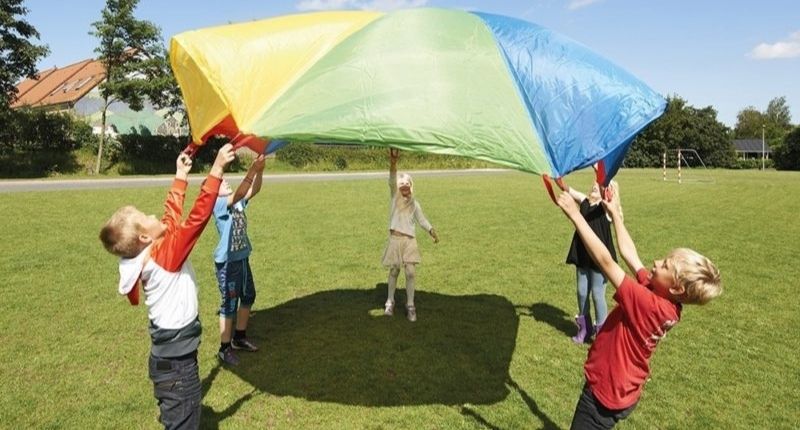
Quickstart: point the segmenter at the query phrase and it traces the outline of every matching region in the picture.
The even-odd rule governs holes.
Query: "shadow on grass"
[[[214,430],[219,428],[219,423],[236,413],[241,406],[252,398],[258,392],[254,389],[240,398],[230,405],[225,410],[218,412],[204,404],[202,405],[201,420],[201,428]],[[218,363],[211,371],[207,377],[202,382],[202,387],[203,399],[208,392],[216,377],[221,369],[221,364]]]
[[[517,307],[531,311],[522,315],[532,316],[537,321],[546,323],[558,330],[569,336],[573,336],[577,329],[572,317],[562,310],[547,303],[535,303],[529,307]]]
[[[384,283],[371,290],[343,289],[320,292],[252,313],[247,334],[263,347],[258,353],[240,353],[241,364],[230,370],[260,391],[279,396],[293,396],[315,401],[367,406],[387,406],[437,404],[451,405],[496,403],[508,395],[509,367],[514,349],[519,319],[513,304],[503,297],[495,295],[451,296],[420,291],[415,294],[419,320],[415,324],[406,320],[403,306],[398,306],[393,317],[384,316],[382,310],[387,287]],[[404,294],[398,289],[397,304],[405,303]],[[215,414],[217,420],[225,419],[228,412]]]
[[[541,430],[560,430],[560,427],[553,422],[549,417],[540,410],[534,399],[511,378],[509,377],[506,382],[507,386],[517,392],[523,400],[529,409],[542,423]],[[501,428],[494,425],[484,418],[476,411],[466,405],[461,408],[461,414],[472,419],[485,428],[493,430],[498,430]]]

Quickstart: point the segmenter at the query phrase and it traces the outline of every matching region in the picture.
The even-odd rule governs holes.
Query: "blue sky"
[[[180,32],[210,26],[320,9],[366,9],[391,10],[399,8],[427,6],[476,10],[521,18],[547,27],[581,42],[634,74],[663,95],[679,95],[696,107],[714,106],[719,113],[718,120],[733,127],[738,112],[749,105],[763,111],[772,97],[785,96],[791,109],[793,124],[800,122],[800,0],[526,0],[226,0],[141,0],[136,13],[140,19],[147,19],[160,27],[165,41]],[[62,3],[51,0],[27,0],[27,20],[39,30],[42,42],[50,46],[51,54],[39,63],[39,68],[62,67],[93,56],[98,41],[88,34],[92,22],[99,19],[106,0],[82,0]]]

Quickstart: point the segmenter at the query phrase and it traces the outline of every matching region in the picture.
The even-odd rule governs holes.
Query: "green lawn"
[[[582,365],[588,348],[571,343],[575,306],[574,268],[563,263],[573,229],[545,193],[539,177],[516,173],[489,175],[416,179],[416,194],[443,241],[436,245],[421,235],[423,262],[418,271],[418,323],[408,323],[400,311],[392,319],[380,315],[387,275],[379,263],[386,237],[388,194],[384,180],[269,184],[248,210],[258,296],[249,333],[263,348],[258,354],[242,354],[242,365],[234,370],[218,367],[217,293],[210,254],[217,237],[212,224],[191,257],[199,280],[204,333],[200,351],[200,371],[204,386],[204,428],[355,429],[567,429],[583,382]],[[688,245],[715,260],[723,275],[725,294],[705,307],[686,306],[682,321],[660,345],[652,362],[654,369],[638,408],[619,429],[790,429],[800,425],[800,354],[793,350],[800,342],[800,317],[797,305],[800,173],[684,170],[685,183],[662,182],[660,170],[622,170],[618,176],[626,222],[645,262],[661,256],[673,247]],[[96,237],[101,225],[118,206],[132,202],[144,210],[160,214],[165,188],[0,194],[0,206],[5,217],[0,245],[0,323],[3,329],[0,374],[0,428],[158,428],[156,406],[146,368],[149,345],[146,307],[131,307],[116,292],[117,260],[105,252]],[[587,189],[592,178],[584,172],[568,179],[577,189]]]

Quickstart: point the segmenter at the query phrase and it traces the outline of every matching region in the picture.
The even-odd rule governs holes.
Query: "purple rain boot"
[[[575,317],[575,321],[578,327],[578,331],[577,335],[572,337],[573,342],[580,344],[585,342],[591,335],[591,322],[587,323],[587,319],[585,315],[579,315]]]

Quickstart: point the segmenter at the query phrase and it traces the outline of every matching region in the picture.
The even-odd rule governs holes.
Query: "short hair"
[[[105,248],[109,252],[114,255],[125,258],[133,258],[141,252],[142,246],[138,239],[140,228],[139,223],[135,221],[133,216],[140,211],[133,206],[124,206],[116,211],[101,229],[99,237]]]
[[[666,257],[669,261],[677,285],[683,287],[685,291],[685,298],[682,303],[703,305],[722,294],[722,287],[720,273],[716,266],[706,257],[690,249],[684,248],[676,248]]]

